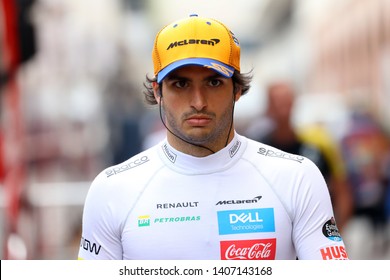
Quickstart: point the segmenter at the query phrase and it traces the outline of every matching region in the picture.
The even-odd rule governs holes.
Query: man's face
[[[176,135],[192,143],[209,147],[221,148],[220,146],[225,144],[229,131],[232,120],[233,101],[238,100],[241,94],[240,90],[235,96],[233,92],[233,83],[231,78],[225,78],[208,68],[197,66],[186,66],[176,70],[171,73],[163,80],[162,91],[163,97],[160,101],[165,114],[165,121],[168,128]],[[168,139],[175,140],[172,135],[168,134]]]

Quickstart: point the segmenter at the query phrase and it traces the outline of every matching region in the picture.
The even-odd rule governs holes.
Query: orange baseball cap
[[[152,57],[154,68],[154,74],[157,78],[158,84],[172,71],[180,67],[188,65],[197,65],[206,67],[214,70],[225,77],[231,77],[235,70],[240,71],[240,47],[239,42],[232,32],[222,23],[214,19],[199,17],[196,15],[191,15],[190,17],[176,21],[160,30],[155,39]]]

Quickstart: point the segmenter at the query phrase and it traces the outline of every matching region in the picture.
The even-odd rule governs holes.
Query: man
[[[92,184],[85,203],[82,237],[79,253],[79,259],[188,259],[218,260],[307,259],[348,259],[347,253],[333,217],[332,207],[326,184],[317,167],[309,160],[300,156],[290,155],[266,145],[248,139],[235,133],[233,117],[235,103],[249,90],[250,75],[240,73],[240,48],[238,40],[228,28],[218,21],[194,15],[168,25],[157,34],[153,50],[154,79],[147,78],[145,97],[150,104],[158,104],[162,121],[167,130],[167,137],[162,142],[116,166],[110,167],[99,174]]]
[[[325,129],[318,124],[308,125],[299,128],[295,128],[292,122],[292,118],[295,99],[295,89],[291,82],[286,80],[277,80],[267,85],[267,98],[265,114],[263,121],[267,119],[267,129],[256,128],[257,124],[254,124],[248,131],[247,136],[255,140],[282,150],[287,153],[305,156],[315,163],[320,170],[329,188],[335,213],[338,223],[338,228],[342,233],[342,230],[349,220],[352,214],[353,204],[352,193],[347,178],[343,159],[336,143],[330,136]]]

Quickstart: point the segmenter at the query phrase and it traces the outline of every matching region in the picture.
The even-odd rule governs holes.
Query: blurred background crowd
[[[91,181],[104,168],[124,160],[159,141],[162,136],[162,129],[156,109],[144,105],[142,97],[143,84],[146,75],[153,76],[151,53],[155,34],[164,25],[193,13],[218,19],[227,24],[240,40],[242,52],[242,72],[253,71],[254,77],[251,90],[236,106],[236,128],[241,134],[311,158],[319,167],[328,183],[338,224],[351,259],[390,259],[390,0],[338,0],[316,1],[294,0],[218,0],[198,1],[163,0],[0,0],[0,259],[76,259],[79,246],[83,203]]]

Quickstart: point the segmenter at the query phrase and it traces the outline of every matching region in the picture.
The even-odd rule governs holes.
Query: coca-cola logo
[[[221,259],[224,260],[274,260],[276,251],[276,241],[275,237],[270,239],[244,240],[239,240],[221,241]]]

